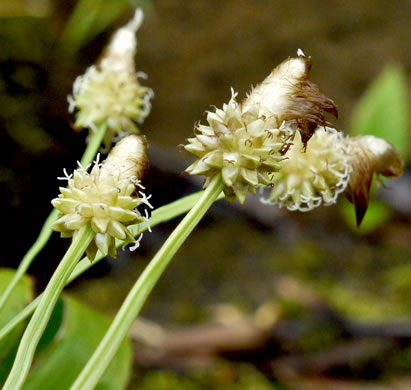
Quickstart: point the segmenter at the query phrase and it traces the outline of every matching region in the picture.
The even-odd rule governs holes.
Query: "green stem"
[[[103,141],[103,139],[107,129],[107,123],[103,122],[98,126],[96,131],[92,132],[88,139],[87,146],[80,161],[81,164],[85,167],[91,163],[94,159],[98,152]]]
[[[5,384],[2,390],[17,390],[21,389],[29,372],[36,348],[46,327],[62,290],[67,280],[73,271],[76,265],[95,235],[89,223],[78,231],[69,248],[50,280],[43,294],[38,306],[25,331],[18,348],[16,357],[12,368]]]
[[[126,337],[130,327],[137,316],[150,293],[168,264],[178,250],[222,191],[223,186],[220,175],[217,175],[210,183],[197,203],[179,224],[151,261],[132,288],[106,334],[96,350],[72,386],[70,390],[92,390],[96,385],[114,356],[125,337]]]
[[[203,192],[203,191],[190,195],[154,210],[150,219],[150,226],[153,227],[164,222],[168,221],[185,213],[193,207],[201,197]],[[0,329],[0,340],[2,340],[20,323],[29,317],[34,311],[38,305],[42,295],[41,294],[35,299]],[[78,264],[66,283],[67,284],[79,276],[102,259],[105,258],[99,251],[93,263],[87,257],[83,258]],[[134,236],[148,230],[148,223],[143,223],[143,224],[131,226],[130,229]],[[124,241],[117,241],[117,247],[123,245]],[[225,197],[222,193],[219,198]]]
[[[14,289],[20,281],[27,271],[33,260],[44,247],[51,236],[52,232],[51,227],[57,219],[58,215],[58,211],[55,208],[49,215],[44,224],[37,239],[26,254],[20,263],[12,279],[0,298],[0,312],[1,312]],[[98,127],[98,130],[91,135],[85,151],[81,160],[81,165],[86,166],[91,163],[100,147],[102,141],[107,127],[105,123]]]

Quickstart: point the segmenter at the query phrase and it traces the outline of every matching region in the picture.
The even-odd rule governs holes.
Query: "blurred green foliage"
[[[66,56],[71,56],[76,53],[79,49],[105,30],[119,18],[127,9],[132,8],[143,7],[147,1],[141,0],[79,0],[76,4],[75,8],[72,12],[63,32],[60,38],[60,48],[62,53]]]
[[[33,296],[31,280],[27,277],[19,282],[0,314],[0,328],[1,328],[29,303]],[[2,384],[8,373],[11,367],[18,343],[21,335],[24,329],[24,323],[22,323],[9,334],[7,338],[0,341],[0,384]],[[0,272],[0,293],[4,292],[3,291],[10,282],[14,274],[13,270],[2,269]]]
[[[410,128],[409,102],[405,72],[400,64],[393,63],[386,66],[369,87],[354,109],[352,116],[350,128],[350,135],[354,136],[367,135],[374,135],[387,140],[393,144],[400,153],[405,161],[408,161],[411,135]],[[374,199],[376,191],[375,179],[371,190],[371,194],[367,212],[359,230],[360,233],[368,233],[378,228],[391,216],[391,208],[383,202]],[[346,202],[340,202],[340,209],[348,224],[353,230],[357,230],[354,213],[352,206]]]
[[[371,134],[385,139],[392,143],[404,158],[406,160],[408,156],[410,139],[409,124],[409,105],[407,79],[404,70],[400,64],[393,63],[386,66],[369,87],[362,98],[357,104],[353,111],[350,129],[350,135],[354,136]]]
[[[186,376],[177,374],[174,372],[165,370],[157,371],[151,371],[136,379],[135,383],[130,386],[131,390],[209,390],[213,389],[224,390],[279,390],[283,388],[271,382],[260,372],[252,366],[247,364],[239,364],[235,366],[222,362],[214,369],[205,373],[190,374]]]
[[[44,334],[39,344],[31,373],[23,388],[25,390],[40,390],[55,389],[58,382],[58,390],[68,390],[103,337],[111,323],[111,318],[93,310],[67,295],[63,295],[55,309]],[[95,390],[123,390],[127,384],[131,367],[132,354],[129,340],[125,340]],[[32,286],[30,281],[27,277],[20,283],[8,302],[4,310],[0,315],[0,326],[4,325],[11,318],[32,298]],[[3,340],[0,349],[0,384],[4,382],[13,361],[24,326],[23,324]],[[12,271],[1,269],[0,274],[0,293],[7,285],[13,275]]]

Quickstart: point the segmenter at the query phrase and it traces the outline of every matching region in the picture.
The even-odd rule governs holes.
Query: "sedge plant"
[[[151,108],[150,100],[153,96],[152,90],[140,84],[139,79],[147,77],[144,73],[135,71],[134,62],[137,46],[137,41],[135,35],[143,20],[143,12],[138,8],[133,18],[128,24],[116,32],[98,64],[92,66],[74,82],[72,95],[68,99],[70,104],[69,112],[78,111],[74,127],[78,129],[89,128],[89,134],[87,146],[79,162],[79,167],[88,167],[95,158],[103,142],[107,152],[116,136],[129,133],[138,134],[139,130],[138,125],[142,123],[149,113]],[[0,297],[0,312],[16,286],[25,274],[33,261],[47,243],[52,233],[51,227],[57,219],[58,212],[54,209],[47,218],[36,240],[23,258],[12,280]]]
[[[116,255],[116,238],[138,246],[139,241],[128,230],[126,226],[143,222],[148,218],[140,215],[136,208],[143,202],[151,207],[140,183],[140,179],[146,169],[146,143],[145,138],[131,135],[118,143],[104,164],[100,164],[97,158],[90,173],[87,172],[102,143],[109,149],[114,137],[140,133],[137,125],[143,121],[150,111],[151,89],[141,86],[138,79],[142,75],[135,71],[134,60],[137,44],[135,34],[141,24],[143,17],[142,10],[137,10],[132,20],[124,27],[117,31],[98,64],[89,68],[84,75],[77,78],[73,86],[73,94],[69,97],[70,111],[77,110],[77,119],[74,125],[79,128],[88,128],[90,133],[88,146],[79,164],[79,169],[70,175],[64,169],[64,176],[59,179],[68,181],[68,188],[61,187],[61,196],[52,202],[55,209],[47,219],[38,239],[23,260],[16,274],[0,300],[0,306],[5,303],[15,287],[37,255],[47,242],[53,229],[61,232],[63,237],[73,237],[73,243],[52,277],[24,334],[18,349],[15,361],[4,388],[18,389],[22,386],[30,368],[36,346],[46,326],[58,298],[79,260],[86,250],[89,259],[93,260],[99,250],[102,255]],[[67,210],[71,210],[71,216],[67,217]]]
[[[399,154],[387,141],[373,137],[351,139],[336,131],[325,121],[324,112],[337,113],[334,103],[320,92],[316,85],[309,81],[310,60],[299,50],[297,58],[288,59],[279,66],[241,102],[236,101],[237,94],[232,91],[231,100],[221,108],[207,114],[207,124],[197,124],[195,134],[182,148],[194,154],[198,159],[185,170],[192,175],[205,175],[204,192],[202,196],[165,242],[133,286],[102,341],[72,386],[70,390],[90,390],[94,388],[117,351],[154,286],[176,252],[222,191],[229,200],[244,203],[248,193],[255,194],[258,189],[265,187],[272,188],[270,196],[261,200],[292,210],[309,211],[321,204],[328,205],[335,203],[339,194],[345,192],[355,205],[359,224],[363,215],[364,199],[369,190],[370,182],[357,181],[359,177],[372,178],[375,172],[387,176],[397,176],[402,173],[403,163]]]
[[[293,210],[308,211],[320,206],[335,204],[339,194],[345,194],[354,205],[359,225],[368,206],[368,193],[374,174],[395,177],[402,174],[403,161],[394,147],[385,140],[371,136],[350,138],[337,130],[326,118],[326,113],[337,116],[335,103],[323,94],[309,78],[311,60],[299,49],[296,57],[287,59],[277,67],[241,101],[232,89],[230,100],[221,108],[208,112],[205,124],[196,124],[194,134],[181,149],[191,153],[198,158],[186,170],[188,174],[205,176],[204,191],[193,198],[182,199],[177,214],[191,209],[162,246],[133,286],[103,339],[72,386],[71,390],[90,390],[94,388],[117,351],[152,290],[175,254],[214,202],[223,195],[229,200],[244,203],[249,193],[260,195],[262,202]],[[61,194],[52,203],[58,211],[58,218],[51,227],[65,237],[73,237],[72,244],[40,298],[19,317],[19,321],[36,308],[18,348],[16,359],[3,389],[14,390],[21,389],[29,371],[35,350],[59,295],[65,285],[86,268],[83,264],[108,255],[116,258],[118,242],[131,244],[131,249],[137,249],[143,229],[149,229],[149,215],[136,209],[140,206],[152,207],[140,181],[147,170],[146,139],[136,135],[139,113],[143,119],[150,109],[151,92],[140,84],[132,63],[136,45],[135,33],[142,21],[142,11],[137,11],[135,18],[124,28],[119,30],[100,61],[75,82],[70,103],[70,110],[78,110],[75,125],[81,127],[96,128],[96,124],[103,124],[107,128],[103,138],[106,148],[110,148],[114,139],[130,133],[113,148],[105,162],[96,161],[90,172],[83,165],[71,175],[65,175],[69,186],[60,188]],[[1,338],[17,323],[12,321],[0,333]],[[77,263],[85,251],[89,260]],[[164,219],[172,214],[170,210],[163,214]]]

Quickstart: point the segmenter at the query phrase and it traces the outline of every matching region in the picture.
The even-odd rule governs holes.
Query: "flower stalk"
[[[199,200],[202,195],[202,191],[177,200],[167,205],[161,207],[153,211],[149,223],[147,222],[131,226],[129,228],[133,235],[136,236],[144,232],[149,228],[168,221],[181,215],[192,209]],[[29,317],[37,307],[44,293],[42,293],[0,329],[0,340],[2,340],[20,323]],[[86,256],[79,262],[67,281],[66,280],[66,285],[81,275],[87,270],[105,257],[101,252],[98,252],[93,262],[91,262]],[[125,241],[117,240],[116,242],[117,248],[124,245]],[[223,197],[221,193],[217,200]]]
[[[0,312],[1,312],[6,302],[19,282],[23,277],[31,264],[35,258],[47,243],[51,236],[52,232],[51,226],[54,224],[58,217],[58,211],[54,208],[47,218],[40,232],[38,237],[20,263],[12,279],[0,298]],[[90,137],[86,148],[80,162],[81,166],[87,166],[93,161],[102,143],[107,126],[104,121],[100,126],[97,127],[97,131],[93,132]]]
[[[96,350],[72,386],[70,390],[92,390],[98,382],[108,365],[111,361],[128,332],[133,322],[140,311],[150,293],[172,258],[177,251],[202,218],[206,212],[218,197],[223,189],[223,185],[221,175],[215,175],[208,185],[198,202],[185,217],[180,223],[160,249],[136,282],[125,300],[108,331]]]
[[[81,228],[74,238],[68,250],[54,273],[43,294],[38,306],[25,331],[18,348],[16,357],[12,368],[4,386],[2,390],[17,390],[21,389],[28,375],[33,359],[36,348],[46,327],[63,288],[78,262],[95,235],[89,223]]]

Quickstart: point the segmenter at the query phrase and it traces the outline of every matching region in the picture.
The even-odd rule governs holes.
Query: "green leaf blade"
[[[0,313],[0,329],[6,324],[30,302],[33,296],[33,287],[31,281],[27,276],[19,281]],[[20,337],[24,328],[24,323],[20,323],[6,338],[0,341],[0,384],[3,384],[7,376],[15,355]],[[2,269],[0,272],[0,294],[3,292],[11,281],[14,275],[14,270]]]
[[[373,135],[391,142],[406,161],[410,150],[410,124],[408,86],[405,71],[399,63],[392,63],[387,65],[371,84],[353,110],[350,128],[350,135],[355,136]],[[366,214],[359,231],[363,235],[375,230],[391,217],[392,211],[390,207],[382,202],[375,200],[376,186],[374,181],[370,193],[370,200]],[[357,231],[354,213],[349,209],[347,204],[340,204],[340,210],[347,223],[353,230]]]
[[[407,80],[403,69],[400,64],[393,63],[386,66],[380,74],[372,83],[354,109],[351,122],[350,130],[350,134],[354,136],[361,135],[374,135],[378,137],[386,139],[394,145],[404,158],[408,157],[410,137],[409,126],[410,122],[409,113],[409,102],[407,86]]]
[[[37,356],[34,368],[22,390],[54,390],[57,383],[59,390],[69,390],[73,382],[92,354],[111,323],[111,318],[89,308],[72,298],[64,295],[64,314],[61,328],[55,340]],[[123,344],[97,386],[95,390],[121,390],[126,387],[130,371],[132,354],[130,342],[126,340]]]

